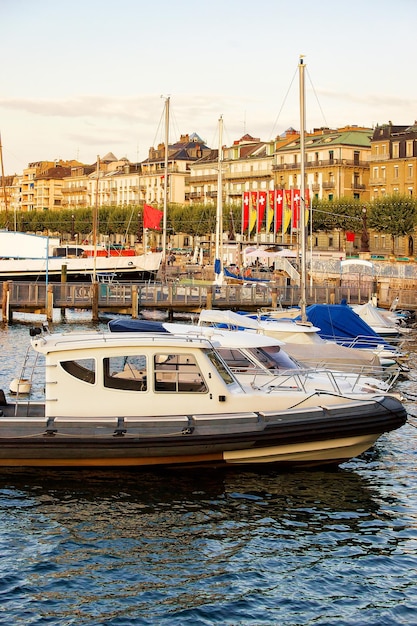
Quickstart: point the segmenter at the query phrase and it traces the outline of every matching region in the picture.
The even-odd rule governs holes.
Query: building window
[[[413,176],[413,166],[412,164],[408,164],[408,178],[412,178]]]
[[[333,247],[333,237],[329,236],[328,240],[328,244],[329,248],[332,247]]]
[[[399,158],[399,142],[396,142],[395,144],[394,142],[392,148],[393,152],[392,154],[393,158]]]
[[[334,161],[334,152],[333,150],[329,150],[329,161],[332,162]]]
[[[413,155],[413,142],[412,140],[406,142],[406,156],[408,157],[412,157]]]
[[[386,169],[385,167],[381,167],[381,176],[384,181],[386,180]]]
[[[399,176],[399,168],[396,164],[396,166],[394,166],[394,178],[398,178]]]

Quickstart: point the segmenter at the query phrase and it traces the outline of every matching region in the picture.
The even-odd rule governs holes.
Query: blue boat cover
[[[359,338],[354,347],[363,348],[372,348],[383,345],[387,348],[394,349],[364,321],[346,304],[335,305],[319,304],[315,304],[306,308],[307,319],[315,326],[320,327],[319,335],[326,340],[332,340],[342,345],[346,345],[350,344],[352,340]]]
[[[164,333],[168,333],[162,322],[127,318],[117,318],[109,321],[108,325],[110,332],[145,332]]]

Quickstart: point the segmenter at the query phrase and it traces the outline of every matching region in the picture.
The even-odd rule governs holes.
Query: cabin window
[[[75,378],[84,382],[91,384],[95,384],[96,374],[95,375],[96,369],[95,360],[91,358],[85,358],[87,359],[82,359],[67,361],[61,361],[60,364],[63,369],[69,374]]]
[[[203,377],[193,354],[161,353],[154,356],[154,383],[156,392],[188,392],[192,393],[199,392],[207,392],[207,387]]]
[[[143,355],[130,355],[128,356],[121,356],[106,358],[103,360],[104,372],[104,386],[108,388],[135,391],[147,391],[147,378],[146,357]]]

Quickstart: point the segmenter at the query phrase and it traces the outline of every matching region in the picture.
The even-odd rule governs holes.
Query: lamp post
[[[362,223],[361,246],[361,252],[368,252],[370,251],[369,246],[369,236],[367,228],[367,211],[366,207],[362,207]]]
[[[74,241],[75,233],[75,217],[73,213],[71,216],[71,240]]]

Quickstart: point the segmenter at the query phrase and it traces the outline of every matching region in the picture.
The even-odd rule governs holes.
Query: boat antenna
[[[303,59],[305,55],[300,55],[299,64],[299,82],[300,104],[300,172],[301,179],[300,184],[300,208],[301,254],[300,277],[300,300],[299,304],[301,312],[301,322],[307,323],[306,308],[306,231],[305,206],[305,65]]]

